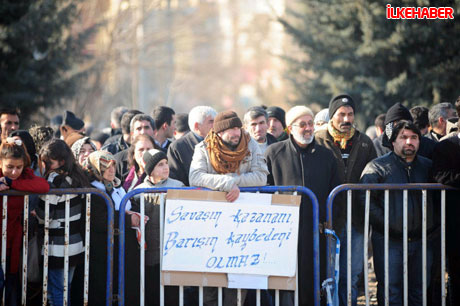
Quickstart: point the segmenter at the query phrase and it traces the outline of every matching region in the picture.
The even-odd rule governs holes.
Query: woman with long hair
[[[82,213],[85,206],[85,199],[84,195],[49,195],[49,218],[50,224],[48,252],[49,256],[48,265],[49,269],[48,274],[48,298],[51,305],[63,305],[64,281],[64,249],[66,199],[70,198],[69,217],[69,229],[70,227],[68,250],[69,257],[68,290],[69,295],[74,273],[77,265],[83,261],[84,246],[82,236],[80,232],[82,225]],[[76,161],[72,152],[65,142],[59,139],[52,139],[41,148],[39,159],[41,163],[41,168],[44,176],[53,188],[79,188],[90,187],[89,182],[83,170]],[[45,197],[41,196],[41,200],[36,211],[36,215],[39,220],[43,222],[45,218]],[[70,303],[70,294],[68,297],[68,306]]]
[[[49,191],[49,186],[45,179],[36,176],[30,166],[31,160],[22,140],[9,137],[4,140],[0,146],[0,192],[11,189],[20,191],[36,193],[45,193]],[[24,203],[24,196],[8,196],[7,203],[7,248],[6,252],[7,260],[6,271],[4,271],[6,278],[6,305],[17,305],[19,297],[18,293],[19,281],[19,268],[21,255],[22,237],[23,235],[22,230]],[[0,206],[3,209],[3,201],[1,201]],[[0,220],[1,227],[3,220]]]

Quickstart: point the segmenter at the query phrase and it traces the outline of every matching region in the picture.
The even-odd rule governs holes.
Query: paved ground
[[[373,268],[373,264],[372,257],[370,257],[368,262],[369,270],[369,305],[377,305],[377,282],[375,276],[375,274]],[[358,297],[358,305],[366,305],[366,301],[364,291],[360,293],[362,294],[362,295]]]

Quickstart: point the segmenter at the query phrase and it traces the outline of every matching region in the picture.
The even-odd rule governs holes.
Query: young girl
[[[50,195],[49,202],[49,216],[50,220],[49,247],[48,297],[50,305],[63,305],[64,277],[64,247],[65,225],[65,208],[67,195]],[[89,187],[89,183],[84,172],[77,163],[70,149],[64,141],[59,139],[54,139],[44,144],[40,152],[40,159],[44,175],[53,188],[78,188]],[[71,284],[76,265],[82,262],[84,250],[83,241],[82,237],[80,233],[82,212],[85,205],[84,195],[69,195],[70,201],[69,243],[68,247],[69,261],[68,292],[70,293]],[[37,217],[42,221],[44,220],[45,198],[41,196],[41,200],[36,211]],[[68,297],[68,305],[70,305],[70,300]]]
[[[49,186],[45,179],[35,176],[32,169],[28,168],[30,165],[30,158],[21,140],[8,137],[4,141],[0,147],[0,192],[11,189],[28,192],[39,193],[47,193],[49,190]],[[22,237],[22,223],[24,204],[24,196],[9,196],[7,202],[7,268],[4,272],[6,277],[6,305],[15,305],[18,303],[19,269],[21,255]],[[3,201],[0,201],[0,207],[3,207]],[[0,227],[3,221],[0,220]]]
[[[159,293],[158,289],[160,284],[159,273],[160,275],[160,267],[159,263],[160,255],[160,238],[159,230],[160,226],[159,219],[159,194],[151,193],[145,193],[145,215],[150,218],[145,227],[147,248],[145,253],[146,291],[150,293],[146,295],[146,305],[159,305]],[[185,186],[181,181],[169,178],[169,168],[167,156],[163,151],[155,149],[151,149],[143,153],[143,161],[146,177],[143,183],[137,186],[135,189],[142,188],[179,187]],[[166,288],[165,299],[165,305],[175,305],[177,302],[174,297],[177,297],[176,288],[167,286]],[[139,205],[139,197],[136,197],[133,206]]]

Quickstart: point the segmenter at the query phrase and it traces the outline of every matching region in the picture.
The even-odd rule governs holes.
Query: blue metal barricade
[[[352,227],[351,223],[352,213],[352,191],[361,191],[366,193],[365,199],[364,226],[364,245],[363,249],[364,259],[364,280],[366,305],[369,305],[368,264],[369,219],[370,199],[370,193],[377,190],[384,191],[384,240],[385,250],[384,254],[385,294],[385,304],[388,305],[389,301],[389,289],[388,281],[389,277],[388,254],[389,232],[389,191],[399,191],[403,192],[404,201],[403,202],[403,230],[404,266],[403,270],[404,294],[404,305],[408,305],[408,271],[407,266],[408,246],[407,215],[408,190],[422,191],[422,207],[423,211],[422,222],[422,239],[423,299],[423,305],[427,305],[427,274],[426,267],[427,259],[426,248],[427,244],[426,227],[427,190],[436,190],[441,191],[441,240],[441,275],[444,276],[446,271],[445,250],[445,191],[453,188],[439,184],[427,184],[346,184],[338,186],[330,193],[327,202],[327,219],[329,231],[333,229],[333,220],[332,215],[334,199],[342,192],[347,191],[347,216],[346,231],[347,241],[343,241],[347,246],[347,253],[340,256],[346,256],[347,260],[347,271],[341,271],[340,274],[347,276],[347,304],[351,305],[352,301],[351,292],[351,239]],[[446,293],[445,277],[442,277],[441,283],[441,291],[442,305],[445,305]],[[328,267],[328,278],[335,278],[331,275],[335,267]],[[331,256],[329,247],[330,239],[328,239],[327,258]],[[330,263],[334,261],[327,261]]]
[[[319,234],[319,212],[318,201],[314,193],[308,188],[300,186],[264,186],[262,187],[241,187],[240,192],[260,192],[264,193],[287,192],[297,192],[309,197],[312,203],[313,218],[312,222],[313,232],[313,241],[314,283],[314,306],[320,306],[320,267]],[[119,226],[120,237],[119,238],[119,258],[118,287],[119,291],[118,295],[119,305],[124,305],[125,289],[124,291],[125,279],[124,271],[125,265],[124,251],[125,249],[125,207],[128,200],[137,195],[144,193],[164,193],[171,189],[186,190],[197,190],[197,188],[189,187],[185,187],[183,188],[150,188],[133,190],[127,193],[120,203]],[[144,242],[141,239],[141,244]]]
[[[86,232],[87,242],[85,246],[85,267],[84,302],[87,305],[89,269],[89,241],[90,199],[90,195],[98,196],[103,198],[107,207],[107,253],[106,298],[106,306],[112,305],[112,294],[113,256],[114,213],[113,204],[110,198],[106,193],[94,188],[70,188],[68,189],[52,189],[46,194],[39,194],[23,192],[11,190],[1,192],[2,199],[2,219],[7,220],[7,200],[8,196],[24,196],[23,235],[23,246],[22,251],[23,259],[22,270],[23,274],[22,279],[22,304],[26,305],[27,283],[27,265],[28,243],[29,195],[86,195]],[[47,290],[48,282],[47,278],[48,260],[48,249],[49,215],[49,200],[45,200],[45,208],[46,212],[45,223],[44,260],[43,287],[43,304],[47,304]],[[69,224],[69,198],[66,196],[66,205],[65,238],[66,242],[65,251],[66,256],[64,260],[65,264],[64,271],[64,287],[65,293],[67,286],[67,276],[65,272],[68,271],[68,254]],[[2,269],[5,270],[6,264],[6,252],[7,222],[3,222],[2,235],[2,254],[1,259]],[[64,293],[64,302],[67,302],[67,295]],[[5,298],[5,293],[2,297]]]

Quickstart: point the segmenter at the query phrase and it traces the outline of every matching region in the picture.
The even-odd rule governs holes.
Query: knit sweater
[[[55,269],[62,269],[64,264],[65,236],[65,220],[66,198],[69,197],[69,243],[68,247],[69,261],[70,266],[74,266],[81,262],[84,249],[83,240],[80,232],[82,211],[85,202],[84,195],[74,195],[49,195],[49,247],[48,251],[50,268]],[[61,176],[57,173],[53,172],[48,177],[48,181],[53,188],[71,188],[72,180],[69,176]],[[40,196],[40,200],[36,212],[40,223],[43,224],[45,219],[45,206],[46,196]],[[45,251],[42,248],[42,253]]]

